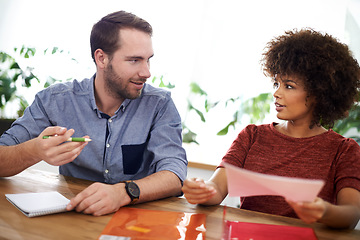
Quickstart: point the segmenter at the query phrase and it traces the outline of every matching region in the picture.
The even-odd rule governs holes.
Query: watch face
[[[138,198],[140,194],[140,190],[138,186],[133,182],[129,182],[128,185],[128,190],[131,195],[135,198]]]

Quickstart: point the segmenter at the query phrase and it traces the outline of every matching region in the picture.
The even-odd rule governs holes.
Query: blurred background
[[[290,29],[309,27],[332,35],[348,45],[356,58],[360,60],[360,0],[305,0],[299,1],[277,0],[249,0],[245,1],[229,0],[184,0],[180,1],[158,0],[118,0],[88,1],[0,0],[0,49],[3,61],[0,66],[5,67],[5,56],[17,63],[27,77],[27,82],[16,81],[7,83],[10,90],[16,85],[16,95],[22,98],[24,102],[15,97],[7,103],[3,94],[0,99],[5,106],[0,113],[0,118],[17,118],[20,104],[32,103],[35,93],[48,85],[58,81],[67,81],[74,78],[78,79],[89,78],[95,73],[95,66],[90,55],[89,36],[93,24],[109,13],[120,10],[129,11],[150,22],[154,29],[153,42],[155,55],[151,62],[152,77],[147,81],[151,84],[168,88],[171,93],[183,120],[184,128],[184,145],[187,150],[189,161],[217,165],[241,129],[251,122],[260,123],[269,123],[276,120],[269,97],[272,90],[271,82],[262,73],[259,62],[266,42]]]

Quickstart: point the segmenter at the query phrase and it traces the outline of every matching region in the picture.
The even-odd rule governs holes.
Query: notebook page
[[[71,201],[59,193],[55,191],[49,192],[28,193],[10,194],[5,194],[6,198],[10,202],[27,216],[30,217],[38,216],[55,213],[67,211],[66,206]]]

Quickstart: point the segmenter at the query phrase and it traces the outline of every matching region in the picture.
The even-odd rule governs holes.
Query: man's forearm
[[[31,166],[40,161],[33,156],[29,150],[33,148],[32,146],[33,142],[31,140],[24,143],[12,146],[0,146],[0,176],[3,177],[12,176],[19,173],[25,169]]]
[[[139,202],[143,202],[155,200],[164,198],[172,196],[176,196],[181,194],[181,182],[179,178],[173,172],[167,171],[160,171],[144,178],[139,180],[135,180],[140,189],[140,195]]]

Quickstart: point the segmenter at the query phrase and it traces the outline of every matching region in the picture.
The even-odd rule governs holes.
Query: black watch
[[[140,194],[140,189],[136,183],[132,181],[121,181],[125,183],[125,188],[127,193],[131,199],[131,200],[130,204],[134,204],[139,198]]]

